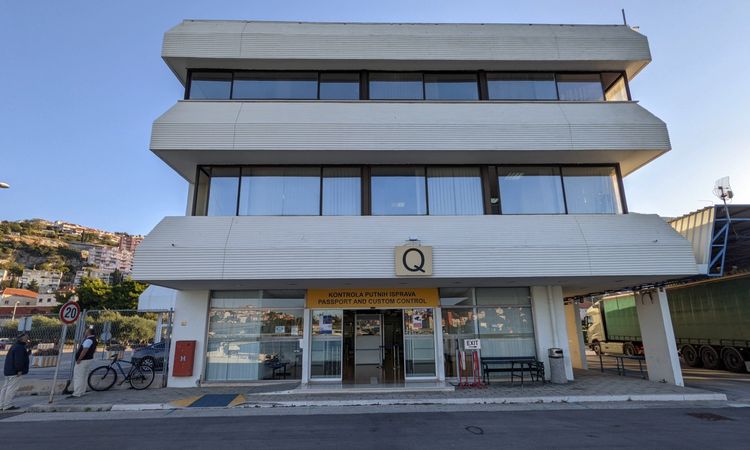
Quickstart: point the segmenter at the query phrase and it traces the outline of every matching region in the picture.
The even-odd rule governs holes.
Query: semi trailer
[[[750,371],[750,273],[672,286],[667,288],[669,308],[678,349],[685,363],[692,367],[704,367],[710,369],[726,369],[735,372]],[[589,347],[596,352],[615,353],[632,355],[644,353],[634,295],[627,294],[602,299],[589,308],[584,323],[586,341]]]

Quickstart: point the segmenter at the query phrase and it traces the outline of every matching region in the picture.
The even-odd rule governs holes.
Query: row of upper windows
[[[194,215],[218,216],[373,215],[466,215],[499,214],[616,214],[625,210],[617,168],[610,166],[310,166],[283,166],[209,167],[199,167],[195,193]]]
[[[284,100],[434,100],[457,101],[496,100],[527,101],[628,101],[629,97],[626,79],[622,73],[557,73],[473,72],[451,73],[391,72],[325,72],[217,71],[211,72],[191,71],[185,98],[192,99]]]

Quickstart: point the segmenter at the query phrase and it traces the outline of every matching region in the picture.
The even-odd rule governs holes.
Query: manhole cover
[[[716,414],[710,413],[686,413],[690,416],[699,419],[707,421],[712,421],[733,420],[731,418]]]

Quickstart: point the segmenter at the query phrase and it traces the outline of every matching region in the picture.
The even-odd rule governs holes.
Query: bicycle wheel
[[[95,391],[104,391],[110,389],[115,383],[117,379],[117,374],[115,370],[108,366],[101,366],[91,371],[88,377],[88,384],[91,389]]]
[[[137,390],[143,390],[148,388],[152,383],[155,377],[153,369],[147,366],[133,366],[129,374],[129,382],[132,387]]]

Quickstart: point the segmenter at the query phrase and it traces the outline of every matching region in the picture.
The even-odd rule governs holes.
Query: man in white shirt
[[[81,397],[86,393],[87,379],[91,363],[96,352],[97,343],[92,326],[86,329],[86,334],[75,356],[75,363],[73,377],[74,390],[71,397]]]

